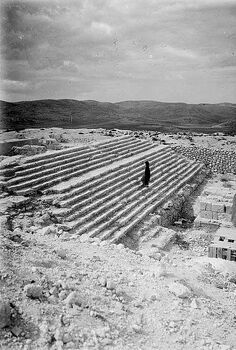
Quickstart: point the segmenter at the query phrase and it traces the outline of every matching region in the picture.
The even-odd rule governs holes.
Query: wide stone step
[[[89,201],[91,202],[98,198],[105,195],[107,192],[111,192],[128,180],[130,181],[134,178],[138,178],[139,173],[143,172],[143,165],[140,160],[135,162],[133,166],[125,168],[118,169],[110,174],[102,177],[95,181],[81,188],[79,188],[75,191],[71,192],[70,197],[68,193],[69,199],[61,201],[60,204],[61,207],[70,207],[70,211],[74,211],[74,209],[78,209],[78,205],[79,206],[87,205]],[[152,171],[158,166],[166,163],[167,164],[172,160],[176,158],[176,155],[171,152],[170,153],[160,154],[154,154],[148,158],[152,165]],[[166,162],[166,158],[168,161]]]
[[[48,169],[44,170],[40,167],[35,168],[33,173],[31,168],[29,174],[23,172],[24,176],[20,176],[23,174],[21,172],[17,172],[16,175],[17,177],[9,181],[9,186],[20,183],[32,180],[38,177],[46,176],[51,175],[59,172],[65,170],[69,172],[71,168],[88,166],[87,162],[99,163],[106,156],[111,159],[115,156],[112,152],[102,153],[98,151],[94,152],[88,152],[79,158],[78,162],[73,158],[69,160],[64,161],[60,161],[58,165],[54,167],[51,166],[56,164],[52,163],[47,166]],[[135,139],[127,145],[120,147],[120,152],[122,155],[122,151],[127,152],[127,147],[134,147],[135,151],[140,146]],[[150,146],[150,144],[147,145]]]
[[[18,171],[34,169],[38,167],[42,167],[50,165],[58,162],[65,161],[69,158],[78,156],[81,157],[87,153],[94,154],[99,153],[99,148],[98,150],[97,145],[91,146],[84,145],[84,146],[75,147],[71,147],[64,150],[57,151],[53,151],[47,154],[33,156],[25,158],[23,163],[21,165],[15,166],[14,170],[17,172]],[[105,142],[109,148],[109,145],[113,146],[114,142],[117,145],[126,143],[127,142],[134,138],[129,137],[125,136],[126,137],[117,138],[114,140],[109,141],[105,141]]]
[[[92,202],[94,206],[96,200],[100,200],[100,198],[105,201],[107,197],[112,195],[113,191],[116,191],[117,187],[121,191],[125,188],[121,186],[127,183],[132,184],[138,181],[139,184],[141,184],[139,177],[141,177],[143,170],[143,165],[140,165],[136,168],[134,173],[126,172],[127,173],[121,172],[122,174],[96,187],[93,192],[87,191],[71,199],[70,202],[65,203],[67,207],[69,207],[68,203],[72,204],[68,213],[73,212],[81,207],[86,206]],[[160,166],[160,164],[164,163],[164,159],[159,165],[162,170],[165,165]],[[154,171],[156,166],[152,166],[152,174]],[[171,160],[168,162],[165,164],[170,164]],[[173,157],[174,160],[174,154]]]
[[[161,159],[166,156],[167,158],[170,154],[177,156],[170,148],[166,147],[160,149],[155,147],[150,150],[149,154],[142,152],[140,153],[138,158],[132,159],[129,162],[129,159],[125,160],[125,163],[114,168],[109,169],[106,171],[95,176],[88,180],[87,177],[83,183],[78,182],[69,190],[66,188],[54,193],[60,193],[60,202],[63,207],[67,205],[67,199],[69,200],[74,197],[78,195],[78,200],[85,198],[103,187],[104,187],[104,182],[109,180],[113,181],[113,178],[122,175],[124,171],[132,171],[136,169],[142,162],[148,158],[150,162],[157,157]],[[69,205],[73,203],[69,203]]]
[[[85,172],[83,167],[83,169],[82,170],[80,166],[79,170],[75,171],[75,169],[68,171],[61,172],[57,173],[57,176],[52,179],[48,181],[43,180],[39,182],[39,181],[33,182],[38,184],[33,186],[32,187],[32,182],[25,183],[24,186],[15,186],[14,191],[17,195],[28,195],[34,193],[39,190],[42,190],[46,188],[51,187],[59,183],[70,179],[70,178],[79,176]],[[96,165],[91,165],[88,167],[86,167],[86,172],[88,172],[98,168],[100,164],[94,164]],[[103,165],[108,165],[112,163],[113,162],[109,159],[110,160],[103,161]]]
[[[51,174],[47,174],[45,182],[45,174],[42,176],[34,178],[34,177],[29,180],[19,181],[19,178],[14,180],[19,184],[14,184],[14,182],[12,186],[12,180],[10,183],[10,187],[8,184],[8,188],[18,194],[26,195],[43,188],[55,185],[56,183],[61,182],[75,176],[78,176],[84,173],[84,169],[86,168],[86,172],[93,170],[101,166],[101,163],[103,166],[124,158],[127,154],[126,150],[125,153],[120,155],[118,153],[115,158],[114,155],[110,154],[106,155],[101,155],[101,158],[96,158],[90,161],[86,164],[75,166],[74,165],[72,169],[67,167],[63,170],[58,171]],[[146,150],[152,148],[153,146],[152,144],[148,144],[142,145],[138,144],[132,147],[132,155],[140,152],[140,148]],[[128,155],[131,156],[131,154]],[[42,175],[42,173],[39,174]]]
[[[82,173],[81,172],[86,168],[91,167],[95,164],[98,164],[98,160],[96,158],[95,160],[90,162],[89,167],[85,162],[83,165],[79,165],[75,166],[71,169],[72,168],[66,168],[63,170],[55,172],[57,173],[47,174],[46,179],[44,174],[44,176],[30,178],[29,180],[24,181],[20,181],[19,183],[8,186],[9,189],[14,191],[16,192],[24,188],[39,189],[44,187],[44,185],[48,183],[53,184],[57,183],[59,181],[63,181],[62,175],[63,177],[63,174],[65,179],[70,178],[73,174],[77,175]],[[102,161],[107,164],[111,162],[111,158],[112,157],[108,156],[102,158]]]
[[[106,166],[120,160],[131,157],[133,155],[140,153],[140,149],[135,150],[135,148],[132,152],[132,155],[130,154],[127,158],[127,152],[124,153],[126,154],[117,155],[115,159],[113,157],[109,156],[105,157],[99,162],[95,160],[86,166],[86,173],[87,173],[96,169],[100,168],[102,164],[102,166]],[[85,167],[79,169],[81,170],[75,171],[74,167],[69,173],[67,176],[60,177],[59,179],[52,180],[32,187],[33,190],[43,189],[47,187],[51,187],[55,185],[60,182],[62,182],[69,179],[73,177],[77,177],[82,175],[85,173],[84,168]],[[155,147],[151,145],[146,145],[148,146],[142,147],[142,152],[143,152],[151,149]]]
[[[193,171],[199,166],[196,164],[189,165],[186,167],[181,167],[183,168],[176,167],[175,171],[171,173],[173,174],[173,175],[165,180],[164,183],[160,183],[159,188],[154,189],[156,190],[163,189],[161,190],[163,191],[159,192],[159,195],[163,194],[170,189],[176,187],[172,187],[175,186],[179,181],[179,185],[182,184],[183,176],[185,177],[189,175],[191,172],[193,175]],[[119,221],[119,225],[122,226],[126,225],[134,215],[136,215],[138,211],[142,210],[141,209],[137,207],[136,209],[120,219]],[[145,199],[149,200],[146,204],[152,203],[156,198],[156,193],[155,193],[150,196],[148,195],[150,194],[146,194]],[[143,204],[142,209],[146,208]],[[176,170],[177,172],[177,177],[176,174]]]
[[[154,194],[150,195],[147,191],[146,200],[143,198],[133,203],[117,212],[117,214],[110,219],[89,232],[89,236],[94,237],[98,237],[102,240],[107,239],[112,236],[115,232],[118,232],[114,238],[113,236],[112,242],[119,240],[122,236],[132,229],[139,221],[138,217],[140,217],[140,221],[152,212],[163,202],[164,202],[195,175],[202,167],[197,164],[193,164],[186,169],[182,169],[181,179],[176,179],[171,182],[166,186],[160,185],[158,191],[156,187]],[[172,180],[174,177],[172,175]]]
[[[132,198],[133,201],[134,199],[138,198],[139,194],[136,190],[140,189],[140,182],[136,180],[137,181],[132,181],[122,188],[115,191],[112,195],[108,195],[107,198],[102,198],[95,202],[91,204],[74,214],[67,217],[67,220],[70,221],[76,220],[79,216],[80,218],[80,223],[81,224],[86,221],[90,220],[92,218],[97,216],[102,212],[103,212],[113,206],[117,201],[121,201],[125,198]],[[153,178],[154,181],[158,182],[158,177],[161,173],[161,172],[156,174]],[[176,169],[177,164],[176,164],[171,167]],[[81,218],[82,215],[85,215],[85,217]],[[88,214],[85,213],[90,213]]]
[[[33,167],[35,167],[36,164],[40,166],[52,162],[65,159],[68,156],[72,156],[76,154],[80,154],[84,152],[88,151],[91,149],[86,145],[82,146],[71,147],[61,150],[49,151],[51,152],[47,153],[26,157],[20,165],[16,166],[16,171],[23,169],[27,167],[29,169]]]
[[[24,170],[17,170],[15,174],[17,176],[25,176],[29,174],[37,173],[45,170],[51,167],[55,168],[60,166],[63,165],[79,161],[83,161],[84,159],[88,159],[100,153],[99,151],[90,149],[85,151],[81,154],[73,153],[68,156],[59,157],[57,157],[61,159],[52,161],[50,163],[46,162],[43,165],[35,164],[36,166],[28,168],[27,166]]]
[[[120,199],[118,196],[122,194],[122,197],[127,196],[140,187],[141,183],[139,177],[142,175],[143,171],[142,167],[140,167],[140,172],[135,173],[131,176],[122,179],[122,180],[111,187],[109,186],[104,190],[97,193],[92,197],[78,203],[70,208],[67,213],[67,220],[71,221],[75,219],[85,213],[88,212],[97,207],[104,208],[104,204],[110,199],[114,198],[115,200]],[[152,182],[154,182],[163,171],[167,172],[170,168],[171,163],[173,167],[177,166],[178,162],[183,162],[183,159],[176,162],[176,158],[175,161],[165,162],[162,166],[154,167],[152,171]],[[82,207],[82,209],[77,213],[71,215],[71,211],[72,213]],[[96,215],[93,211],[92,215]]]
[[[145,192],[146,188],[141,189],[143,190],[137,191],[137,189],[141,187],[137,185],[128,192],[133,194],[127,196],[125,192],[119,197],[114,199],[114,200],[107,203],[98,209],[83,217],[78,220],[72,221],[71,227],[75,228],[83,223],[91,217],[96,217],[101,211],[105,214],[96,218],[96,223],[98,220],[102,221],[104,215],[108,217],[116,211],[116,205],[112,206],[117,202],[122,205],[122,207],[128,208],[136,205],[136,200],[140,201],[140,196]],[[157,178],[156,181],[151,184],[149,188],[156,190],[156,187],[165,186],[167,183],[166,178],[170,177],[170,179],[174,176],[176,176],[176,170],[183,169],[186,164],[184,160],[182,159],[178,160],[181,164],[177,164],[167,171],[162,176]],[[83,225],[83,227],[79,229],[79,234],[85,233],[89,224],[90,229],[94,224],[95,220],[93,220],[87,225]],[[126,205],[130,202],[131,204]]]
[[[72,166],[73,167],[77,166],[78,167],[86,165],[86,163],[90,161],[92,157],[87,157],[83,156],[82,160],[73,162],[70,164],[64,164],[60,162],[60,165],[50,168],[46,167],[45,170],[41,169],[41,170],[37,168],[37,171],[32,172],[25,171],[27,172],[17,172],[16,175],[17,177],[8,182],[9,188],[14,185],[19,183],[24,184],[24,182],[27,182],[35,179],[36,181],[41,178],[45,176],[52,175],[61,171],[65,170],[70,171],[70,167]]]
[[[49,152],[51,153],[46,153],[29,157],[25,158],[24,163],[25,166],[26,162],[29,166],[31,162],[34,167],[34,163],[37,162],[37,163],[41,160],[47,162],[47,164],[50,160],[54,161],[55,157],[68,155],[71,153],[78,152],[91,149],[86,145],[82,145],[80,146],[72,147],[61,150],[53,151]],[[109,141],[104,141],[105,144],[113,144],[114,142],[119,143],[131,138],[130,136],[123,136],[111,140]]]
[[[101,144],[99,144],[95,147],[101,152],[107,152],[119,150],[120,148],[124,146],[128,147],[128,145],[132,143],[145,142],[147,143],[149,141],[145,140],[141,141],[139,138],[138,140],[132,137],[131,137],[129,138],[128,138],[119,142],[115,142],[111,145],[110,143],[106,144],[107,143]]]
[[[129,219],[127,224],[121,228],[118,229],[116,228],[107,232],[105,237],[101,237],[101,239],[107,239],[109,236],[110,238],[111,243],[115,243],[119,241],[122,237],[129,233],[135,226],[141,222],[151,213],[159,206],[160,206],[164,203],[182,187],[189,181],[202,169],[203,165],[194,165],[192,171],[185,175],[186,177],[180,182],[176,184],[174,188],[173,187],[163,194],[159,200],[153,204],[149,205],[146,209],[144,205],[138,213],[133,213],[132,217],[130,218]],[[143,210],[142,214],[139,212]]]
[[[121,143],[121,142],[123,143],[128,140],[135,139],[133,136],[121,136],[123,137],[116,138],[112,140],[101,142],[96,145],[101,151],[101,149],[110,148],[114,146],[112,145],[117,145]]]

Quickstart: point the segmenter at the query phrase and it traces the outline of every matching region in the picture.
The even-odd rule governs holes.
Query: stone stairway
[[[96,237],[102,240],[106,239],[115,242],[119,241],[122,236],[126,234],[159,206],[164,203],[182,187],[187,183],[202,169],[203,165],[180,157],[170,148],[164,146],[159,146],[145,152],[142,152],[137,156],[116,167],[94,177],[84,179],[84,181],[75,183],[72,187],[64,187],[54,188],[54,193],[58,194],[58,201],[57,205],[61,208],[55,208],[54,213],[61,220],[67,223],[76,235],[81,235],[85,233],[92,237]],[[151,180],[149,188],[142,188],[140,180],[144,170],[144,160],[150,161],[151,173]]]
[[[52,211],[59,221],[66,223],[75,235],[87,234],[91,237],[117,242],[156,209],[161,206],[196,175],[201,171],[203,165],[180,156],[167,146],[161,145],[157,146],[153,143],[128,136],[124,136],[110,141],[98,144],[91,147],[87,146],[75,147],[27,158],[24,163],[14,167],[13,171],[15,175],[7,182],[8,190],[18,195],[30,195],[40,191],[43,195],[40,200],[52,204]],[[147,159],[150,163],[151,175],[151,180],[148,188],[142,188],[140,180],[144,170],[144,163]]]
[[[58,183],[65,181],[73,177],[77,177],[82,174],[112,163],[121,159],[129,157],[154,147],[150,142],[144,141],[133,137],[125,136],[111,141],[99,144],[91,148],[87,146],[77,147],[51,153],[27,158],[24,163],[13,168],[15,176],[7,182],[7,189],[15,194],[22,195],[28,195],[40,190],[53,186]]]

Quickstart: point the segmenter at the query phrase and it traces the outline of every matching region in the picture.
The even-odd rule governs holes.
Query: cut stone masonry
[[[232,261],[236,261],[236,229],[234,228],[228,228],[222,227],[217,230],[217,231],[214,238],[214,242],[209,246],[208,251],[208,256],[210,257],[219,258]]]
[[[13,167],[14,177],[7,180],[7,189],[18,195],[33,195],[39,191],[42,195],[40,199],[52,206],[52,214],[58,218],[59,222],[67,224],[73,234],[77,236],[85,233],[92,237],[96,237],[102,240],[106,239],[113,243],[118,241],[146,218],[150,214],[173,197],[197,175],[203,171],[203,164],[189,160],[176,154],[170,147],[162,145],[158,146],[151,142],[128,136],[116,138],[111,141],[98,144],[92,147],[85,146],[71,148],[26,158],[24,163]],[[147,159],[150,163],[151,173],[151,180],[148,188],[142,188],[140,179],[144,169],[144,163]]]

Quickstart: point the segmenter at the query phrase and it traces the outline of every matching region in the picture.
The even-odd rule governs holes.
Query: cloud
[[[11,81],[29,81],[35,88],[33,94],[42,98],[64,94],[69,98],[79,98],[73,90],[82,95],[95,93],[89,98],[95,98],[107,89],[106,95],[109,100],[116,100],[117,86],[121,89],[119,96],[125,96],[125,87],[131,86],[135,97],[143,98],[149,81],[150,87],[149,92],[155,95],[156,87],[162,88],[167,82],[178,85],[180,81],[187,86],[191,74],[197,85],[201,84],[195,74],[204,71],[207,78],[201,83],[210,86],[212,80],[210,72],[218,69],[225,84],[229,84],[229,76],[223,73],[224,67],[234,70],[235,56],[231,53],[235,52],[236,34],[236,0],[147,0],[144,7],[144,0],[41,0],[15,1],[3,0],[2,39],[2,56],[4,60],[4,79]],[[67,80],[73,82],[73,88],[62,89]],[[166,89],[166,99],[174,98],[174,94]],[[183,87],[182,100],[186,92]],[[193,88],[193,99],[197,98]],[[48,89],[44,88],[49,80]],[[216,92],[220,89],[215,85]],[[78,83],[78,89],[74,88]],[[230,81],[231,87],[233,77]]]
[[[17,92],[19,93],[29,91],[32,87],[30,83],[28,82],[19,81],[9,80],[2,80],[1,89],[7,92]]]
[[[106,23],[100,22],[92,22],[91,27],[92,32],[97,33],[95,34],[101,33],[103,36],[104,34],[110,36],[112,34],[112,30],[113,31],[111,26]]]
[[[66,60],[62,62],[64,63],[63,64],[62,68],[63,70],[68,72],[75,73],[79,71],[79,66],[73,62],[69,61],[70,60]]]
[[[183,58],[192,59],[197,59],[199,56],[197,54],[190,50],[178,48],[176,48],[168,45],[164,47],[163,50],[164,51],[169,54]]]

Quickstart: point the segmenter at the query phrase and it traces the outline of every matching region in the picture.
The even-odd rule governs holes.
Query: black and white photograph
[[[236,0],[0,0],[0,276],[0,350],[236,350]]]

